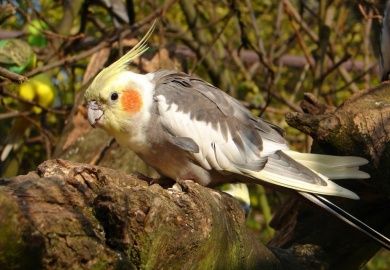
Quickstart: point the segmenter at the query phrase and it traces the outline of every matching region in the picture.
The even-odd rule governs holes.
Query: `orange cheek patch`
[[[121,102],[123,107],[126,112],[132,113],[136,113],[140,111],[142,106],[142,99],[139,93],[135,90],[126,90],[122,93]]]

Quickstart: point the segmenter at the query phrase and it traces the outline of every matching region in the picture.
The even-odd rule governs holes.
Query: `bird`
[[[87,117],[91,126],[101,128],[114,137],[121,146],[131,149],[146,163],[162,175],[176,181],[191,180],[205,186],[213,187],[226,183],[236,182],[261,184],[265,183],[297,191],[301,195],[372,238],[384,247],[390,250],[390,239],[334,204],[324,195],[342,197],[356,200],[360,197],[355,193],[335,183],[332,179],[365,179],[371,177],[367,173],[360,171],[358,167],[369,163],[365,158],[352,156],[332,156],[319,154],[301,153],[290,150],[281,128],[253,114],[236,99],[209,83],[195,76],[172,70],[159,70],[145,74],[139,74],[129,70],[130,63],[149,49],[146,44],[154,29],[155,22],[144,37],[132,49],[119,59],[99,72],[87,89],[84,95],[87,106]]]
[[[390,1],[386,1],[384,13],[382,21],[382,25],[380,35],[380,55],[379,53],[380,59],[380,65],[381,82],[389,80],[390,66],[390,11]]]

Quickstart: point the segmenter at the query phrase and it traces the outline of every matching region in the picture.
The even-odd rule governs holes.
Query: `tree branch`
[[[182,191],[168,190],[114,170],[61,160],[49,160],[40,165],[35,172],[2,181],[0,191],[0,233],[13,241],[0,241],[0,267],[5,268],[22,268],[28,265],[48,269],[58,268],[89,269],[96,267],[113,268],[119,266],[152,269],[183,269],[189,268],[208,269],[212,268],[227,269],[274,269],[281,266],[279,259],[269,250],[249,235],[245,226],[245,216],[238,203],[230,196],[201,186],[190,181],[182,183]]]

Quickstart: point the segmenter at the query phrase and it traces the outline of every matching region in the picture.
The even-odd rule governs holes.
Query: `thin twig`
[[[8,79],[12,81],[12,82],[21,83],[27,80],[27,77],[24,76],[10,71],[2,67],[0,67],[0,76],[1,76]]]
[[[350,87],[350,85],[356,82],[362,78],[368,73],[375,69],[377,67],[377,63],[373,64],[366,70],[357,76],[352,80],[348,82],[344,85],[334,90],[324,94],[325,95],[329,95],[337,93],[344,90],[349,87]]]
[[[120,36],[126,36],[134,32],[135,30],[140,28],[149,23],[162,14],[178,0],[171,0],[166,2],[164,6],[142,20],[138,23],[133,25],[130,29],[128,27],[124,28],[120,31],[116,31],[113,35],[107,38],[94,47],[86,51],[84,51],[76,55],[66,57],[62,59],[37,68],[25,74],[28,77],[30,77],[40,73],[48,71],[54,68],[68,64],[71,64],[80,60],[84,59],[105,47],[108,47],[112,45],[112,43],[120,38]]]
[[[60,110],[47,107],[45,107],[37,103],[37,102],[26,100],[15,94],[3,88],[0,91],[0,93],[1,95],[11,97],[16,100],[22,103],[29,105],[38,107],[45,111],[53,113],[62,115],[66,115],[68,112],[65,110]]]
[[[214,39],[210,42],[210,48],[214,46],[221,36],[226,28],[229,22],[232,17],[233,13],[230,12],[223,17],[226,21],[221,30],[216,34]],[[212,50],[208,50],[204,53],[203,53],[199,59],[200,60],[195,61],[194,65],[190,72],[192,74],[200,64],[204,61],[207,56],[211,51]]]
[[[314,33],[311,29],[304,21],[294,7],[289,0],[283,0],[285,10],[291,14],[292,18],[301,26],[302,30],[304,30],[312,40],[312,41],[317,43],[318,41],[318,35]],[[355,83],[353,81],[349,73],[341,66],[338,66],[338,71],[342,78],[347,82],[352,82],[349,85],[352,91],[355,92],[359,91],[359,89]],[[329,56],[333,63],[338,62],[338,59],[334,59],[334,57],[336,49],[335,49],[333,44],[329,44],[327,52],[328,57]]]
[[[41,124],[32,117],[29,116],[31,115],[24,114],[20,114],[19,116],[28,121],[31,125],[35,126],[42,136],[43,137],[46,151],[46,156],[48,159],[51,158],[51,150],[54,143],[54,137],[52,133],[44,128],[43,128]],[[18,111],[13,109],[8,106],[3,104],[6,109],[12,112],[18,112]]]
[[[9,112],[3,113],[0,114],[0,120],[4,120],[5,119],[18,117],[23,116],[28,116],[33,114],[33,112],[29,111],[25,112],[13,111]]]
[[[363,46],[363,50],[364,57],[363,59],[364,67],[366,70],[368,66],[370,61],[370,57],[371,39],[371,32],[373,20],[372,21],[373,11],[371,10],[370,9],[368,15],[364,21],[364,25]],[[369,88],[370,82],[370,75],[371,74],[367,73],[364,77],[365,83],[365,88]]]
[[[302,50],[307,63],[308,63],[311,70],[314,71],[315,62],[313,58],[310,55],[309,50],[306,45],[302,36],[301,33],[300,29],[298,29],[294,21],[291,21],[291,25],[296,35],[298,43]],[[291,19],[291,16],[288,17]]]

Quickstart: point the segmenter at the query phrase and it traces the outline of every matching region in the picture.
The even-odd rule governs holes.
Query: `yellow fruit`
[[[29,101],[33,101],[35,96],[35,92],[33,88],[33,84],[28,81],[23,83],[19,86],[19,96],[25,100]]]
[[[47,108],[51,106],[54,100],[55,96],[55,89],[52,83],[49,74],[43,73],[33,77],[19,86],[19,96],[25,100],[30,101],[34,101],[44,108]],[[38,114],[43,110],[41,108],[34,106],[33,111]]]

